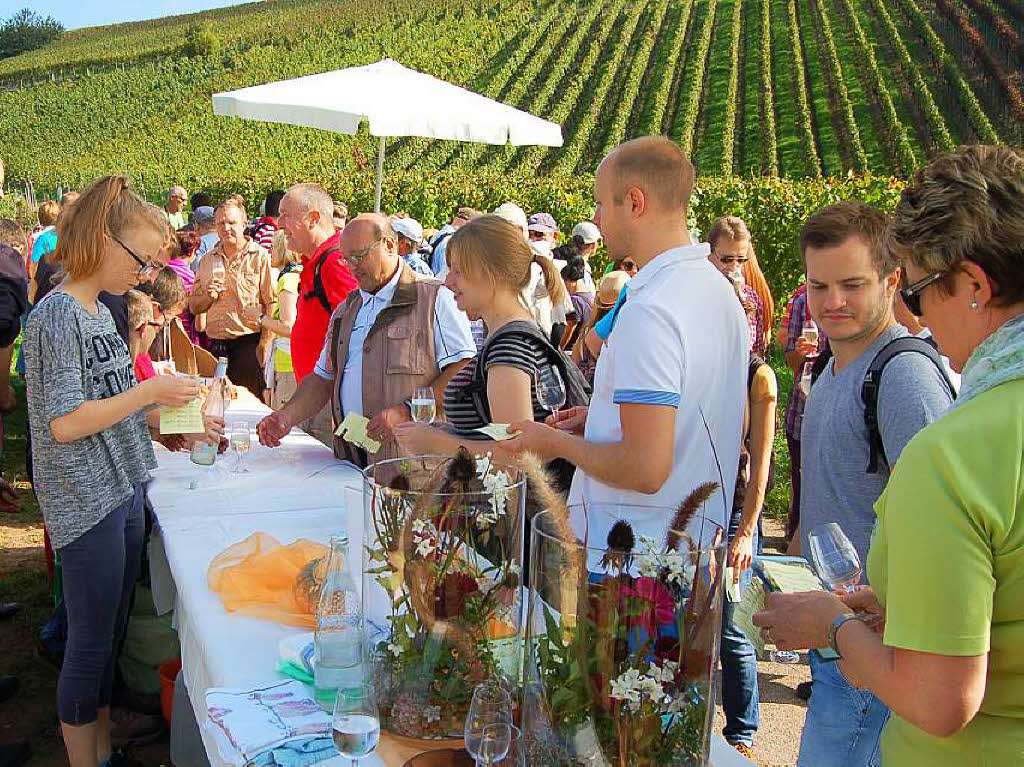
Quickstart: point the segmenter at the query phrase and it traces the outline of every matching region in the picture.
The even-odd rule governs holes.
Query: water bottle
[[[225,388],[228,359],[220,356],[214,378],[204,408],[205,415],[223,418],[227,405],[227,394]],[[197,465],[209,466],[214,464],[218,452],[219,442],[210,443],[204,438],[195,440],[191,452],[191,461]]]
[[[364,680],[361,606],[355,583],[350,571],[349,542],[347,534],[331,537],[331,549],[316,611],[316,628],[314,642],[314,689],[316,702],[326,711],[333,711],[338,690],[358,689]]]

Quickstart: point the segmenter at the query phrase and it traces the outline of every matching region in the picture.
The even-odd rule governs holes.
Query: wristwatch
[[[843,657],[837,645],[837,635],[840,628],[847,622],[851,620],[856,620],[866,623],[869,616],[867,613],[843,613],[835,618],[828,629],[828,644],[830,648],[839,658]]]

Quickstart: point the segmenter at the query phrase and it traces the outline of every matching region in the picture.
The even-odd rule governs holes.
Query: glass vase
[[[483,682],[497,679],[514,688],[520,679],[522,594],[521,581],[526,484],[519,471],[495,464],[489,457],[476,459],[461,451],[455,458],[419,457],[381,461],[364,470],[364,537],[362,598],[383,730],[415,740],[461,738],[474,687]]]
[[[714,709],[713,673],[717,663],[721,625],[726,540],[722,526],[692,509],[682,520],[679,509],[593,504],[564,513],[548,510],[533,518],[527,613],[525,617],[524,678],[522,722],[530,764],[624,766],[707,765]]]

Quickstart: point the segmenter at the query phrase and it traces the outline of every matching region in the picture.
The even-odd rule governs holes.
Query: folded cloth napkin
[[[330,739],[331,733],[331,716],[322,710],[312,698],[309,688],[297,681],[287,680],[248,689],[211,688],[206,694],[207,718],[203,725],[212,731],[224,760],[233,765],[245,765],[263,757],[270,751],[283,748],[293,751],[297,760],[302,754],[325,754],[316,761],[333,755],[325,749],[297,751],[293,744],[303,744],[318,740]],[[287,762],[297,767],[299,762]],[[304,761],[300,764],[309,764],[314,762]]]
[[[314,636],[312,631],[288,636],[279,641],[279,656],[276,668],[278,672],[311,685],[314,680]]]

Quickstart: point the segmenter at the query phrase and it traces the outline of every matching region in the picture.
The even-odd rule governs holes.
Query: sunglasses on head
[[[920,317],[924,315],[921,306],[921,295],[925,289],[937,282],[949,273],[948,270],[931,274],[908,286],[900,289],[900,293],[903,300],[908,309],[915,317]]]

